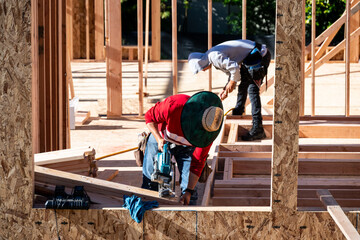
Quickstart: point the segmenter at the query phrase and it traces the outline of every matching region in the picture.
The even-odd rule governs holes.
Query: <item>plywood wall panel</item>
[[[169,239],[173,240],[177,239],[179,240],[196,239],[196,211],[154,211],[146,213],[144,221],[144,235],[145,239]]]
[[[298,151],[299,147],[298,143],[299,133],[299,111],[301,60],[301,47],[302,21],[298,21],[302,16],[302,1],[293,1],[277,0],[276,37],[275,66],[274,106],[273,129],[273,149],[272,172],[272,204],[273,210],[283,216],[278,218],[279,221],[287,221],[283,217],[289,215],[292,211],[296,211],[297,203],[297,199]]]

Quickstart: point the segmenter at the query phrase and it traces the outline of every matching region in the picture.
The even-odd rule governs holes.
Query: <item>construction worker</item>
[[[207,158],[212,143],[219,134],[222,124],[224,112],[221,100],[217,95],[211,92],[203,91],[190,96],[183,94],[173,95],[158,103],[146,112],[145,117],[146,124],[151,133],[147,142],[144,156],[143,169],[143,179],[142,188],[158,191],[158,183],[151,182],[151,175],[154,171],[153,162],[154,158],[158,151],[162,151],[166,141],[173,145],[170,149],[171,155],[175,158],[180,174],[180,184],[182,195],[179,201],[185,205],[189,205],[192,194],[194,195],[192,199],[196,201],[195,191],[195,187],[201,174]]]
[[[235,89],[237,83],[240,82],[238,88],[237,101],[235,107],[232,112],[233,115],[242,115],[244,112],[245,104],[248,92],[251,103],[253,123],[252,129],[245,135],[240,138],[245,141],[249,141],[266,138],[266,136],[262,125],[261,104],[259,93],[259,90],[264,77],[267,73],[267,69],[271,59],[271,55],[266,46],[249,40],[230,40],[222,43],[213,47],[204,53],[195,52],[190,54],[188,58],[189,65],[194,74],[196,74],[200,71],[205,71],[213,65],[217,69],[221,70],[229,76],[228,81],[226,85],[219,95],[222,101]]]

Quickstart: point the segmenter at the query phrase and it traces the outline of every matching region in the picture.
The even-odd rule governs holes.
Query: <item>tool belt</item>
[[[143,161],[146,147],[148,139],[150,135],[150,133],[143,132],[141,135],[143,136],[139,142],[138,145],[138,150],[137,148],[134,152],[134,156],[136,161],[136,163],[138,167],[142,167],[143,165]]]

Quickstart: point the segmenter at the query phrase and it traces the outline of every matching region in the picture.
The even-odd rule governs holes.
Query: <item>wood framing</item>
[[[273,200],[283,200],[273,205],[272,210],[268,207],[249,207],[245,208],[227,207],[205,207],[193,208],[163,207],[146,212],[141,225],[131,219],[128,211],[122,208],[79,210],[50,210],[32,207],[34,179],[32,168],[32,96],[31,89],[36,74],[32,75],[32,67],[37,65],[31,62],[31,48],[36,49],[35,45],[31,45],[31,23],[37,8],[37,0],[9,0],[0,4],[0,27],[2,31],[0,58],[0,87],[0,96],[2,100],[0,120],[0,154],[1,158],[0,179],[0,239],[55,239],[59,236],[63,239],[126,239],[287,239],[344,239],[343,234],[327,211],[298,211],[294,209],[294,189],[285,190],[292,186],[295,178],[297,145],[293,144],[298,135],[294,133],[298,126],[298,93],[289,96],[290,92],[298,92],[298,79],[300,60],[294,55],[300,52],[300,27],[301,2],[293,0],[289,1],[277,1],[277,40],[283,40],[283,46],[278,42],[276,52],[280,57],[276,61],[276,67],[282,67],[283,71],[276,74],[275,88],[276,92],[275,99],[274,131],[273,174],[281,173],[282,182],[274,179]],[[359,221],[358,212],[345,212],[353,226]],[[286,71],[292,71],[291,77],[284,75]],[[283,101],[282,97],[289,98],[289,102]],[[286,36],[287,40],[280,38]],[[288,49],[286,55],[284,49]]]
[[[107,115],[109,118],[116,117],[120,117],[122,114],[122,61],[121,28],[121,2],[114,0],[107,0],[107,17],[108,15],[107,23],[108,35],[106,46],[106,50],[107,82]]]
[[[150,59],[154,61],[159,61],[161,57],[161,23],[160,10],[160,6],[161,0],[151,0],[151,25],[152,37],[151,41],[152,45],[152,50],[150,55]]]

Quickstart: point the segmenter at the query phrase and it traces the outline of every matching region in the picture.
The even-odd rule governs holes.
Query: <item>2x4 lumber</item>
[[[350,9],[350,1],[346,1],[346,13],[345,34],[345,100],[345,116],[349,116],[350,114],[350,13],[349,15]],[[358,39],[358,38],[359,37],[355,38]]]
[[[151,33],[152,41],[151,39],[152,47],[151,52],[150,59],[154,61],[159,61],[161,56],[161,27],[160,6],[160,1],[162,0],[152,0],[151,3],[151,25],[152,35]]]
[[[66,37],[67,41],[66,43],[67,47],[67,51],[69,55],[69,59],[72,60],[73,58],[73,0],[66,0]]]
[[[56,170],[37,166],[34,167],[35,173],[35,180],[41,182],[56,185],[63,185],[66,187],[74,187],[75,185],[79,185],[83,186],[87,192],[93,192],[107,196],[111,196],[123,198],[123,195],[132,195],[134,194],[146,201],[155,200],[164,205],[179,205],[179,203],[175,200],[163,198],[158,197],[158,192],[131,186],[118,183],[111,182],[104,180],[94,178],[81,176],[79,175]]]
[[[357,152],[299,152],[298,157],[301,158],[314,158],[333,159],[359,159],[359,153]],[[237,157],[256,158],[271,158],[271,153],[267,152],[244,152],[222,151],[220,152],[219,153],[219,157]]]
[[[225,130],[224,123],[226,120],[226,115],[223,124],[223,126],[219,134],[220,137],[217,138],[213,144],[216,146],[215,150],[212,157],[211,168],[212,170],[206,182],[202,201],[201,206],[208,206],[210,201],[210,197],[212,186],[214,182],[215,173],[218,169],[218,164],[219,158],[218,153],[219,155],[219,148],[218,146],[223,139],[225,134]]]
[[[302,144],[300,145],[299,146],[298,151],[305,152],[360,152],[360,145],[358,144]],[[219,146],[220,151],[228,151],[251,152],[271,152],[272,150],[272,145],[271,145],[267,143],[261,145],[243,144],[223,144]]]
[[[347,239],[355,240],[356,239],[360,240],[360,236],[359,234],[345,214],[337,202],[328,190],[322,189],[317,192],[320,199],[333,219],[344,235]]]
[[[232,160],[230,158],[226,158],[224,164],[223,179],[226,180],[230,180],[232,177],[233,172],[232,165]]]
[[[231,125],[227,141],[227,143],[233,143],[237,142],[238,136],[238,131],[239,125],[234,123],[235,124],[231,124]]]
[[[269,206],[270,204],[270,197],[244,197],[240,196],[236,197],[233,196],[229,197],[213,197],[212,202],[214,206]],[[298,203],[297,207],[321,207],[322,205],[318,198],[299,198],[297,199]],[[360,201],[357,199],[342,199],[338,201],[340,202],[342,206],[351,207],[359,207],[360,205]]]
[[[208,34],[208,48],[209,50],[212,46],[212,12],[212,0],[208,0]],[[212,91],[212,68],[208,69],[208,78],[209,76],[208,85],[208,91]]]
[[[89,1],[91,0],[85,0],[85,5],[86,25],[86,55],[86,59],[89,60],[90,58],[90,5]]]
[[[315,40],[315,44],[318,45],[320,44],[329,36],[335,31],[337,31],[345,22],[346,18],[346,14],[344,14],[328,28],[318,36]],[[351,8],[350,13],[351,16],[358,12],[360,9],[360,3],[359,1],[356,5]],[[311,48],[311,44],[309,44],[305,49],[305,55],[309,53]]]
[[[300,121],[320,121],[318,120],[329,122],[353,122],[355,123],[360,121],[360,119],[359,115],[355,116],[350,116],[348,117],[336,115],[322,115],[314,116],[306,115],[304,116],[300,116]],[[226,124],[231,123],[240,123],[237,121],[248,120],[252,120],[252,116],[250,115],[240,115],[242,116],[236,115],[227,115],[226,118]],[[271,115],[264,115],[263,117],[263,121],[273,121],[273,116]]]
[[[32,44],[31,47],[32,74],[32,82],[31,89],[32,93],[31,97],[32,107],[31,112],[32,110],[32,150],[33,154],[40,152],[40,118],[39,114],[40,110],[39,101],[39,83],[40,73],[39,69],[40,63],[40,56],[39,49],[40,43],[36,44]],[[39,15],[39,9],[41,4],[36,0],[32,2],[36,6],[31,8],[31,42],[40,42],[39,33],[39,18],[42,18]]]
[[[139,92],[139,116],[143,116],[143,100],[144,96],[143,87],[143,2],[142,0],[138,0],[137,3],[137,23],[138,43],[138,76]]]
[[[95,59],[98,60],[104,60],[104,1],[102,0],[94,0],[95,22]]]
[[[75,124],[82,125],[87,122],[90,117],[90,111],[77,111],[75,115]]]
[[[109,118],[122,116],[122,52],[122,48],[121,44],[122,40],[121,29],[121,2],[116,0],[107,0],[107,19],[108,31],[107,29],[108,36],[106,49],[107,75],[107,117]]]
[[[312,11],[311,30],[311,40],[312,38],[311,45],[311,60],[312,58],[311,67],[312,65],[311,72],[311,115],[314,116],[315,114],[315,68],[315,49],[316,25],[316,0],[312,0],[312,4],[311,7]]]
[[[360,155],[358,159],[342,160],[344,159],[299,159],[299,175],[349,175],[356,176],[360,175]],[[254,159],[246,158],[238,159],[225,158],[228,162],[227,164],[232,166],[232,172],[234,175],[249,174],[270,174],[271,166],[271,158],[252,158]],[[225,172],[224,174],[224,180],[225,178]]]
[[[172,15],[172,69],[173,89],[173,95],[176,95],[178,92],[177,86],[178,84],[178,78],[177,73],[178,69],[177,60],[178,62],[177,55],[177,1],[175,0],[171,0],[172,4],[171,3]]]
[[[355,38],[351,43],[352,47],[350,53],[350,62],[354,63],[358,63],[359,62],[360,48],[360,38]],[[358,12],[351,16],[350,23],[350,32],[354,31],[356,28],[360,27],[360,12]],[[353,0],[351,3],[351,8],[360,2],[360,0]]]
[[[68,149],[49,152],[40,153],[34,155],[34,159],[35,165],[39,165],[55,163],[62,162],[78,160],[80,160],[85,158],[85,156],[91,155],[95,155],[95,150],[91,147],[83,147],[85,148]]]
[[[246,0],[242,0],[242,39],[246,39],[246,15],[247,17],[246,12],[246,7],[247,5]]]
[[[351,185],[354,187],[360,187],[360,177],[334,176],[329,177],[323,176],[319,177],[309,176],[299,176],[298,182],[296,185],[303,187],[309,187],[314,188],[314,186],[326,186],[331,186],[335,187],[342,186],[347,186]],[[215,180],[214,187],[221,187],[219,188],[228,187],[236,188],[241,187],[255,187],[262,188],[270,186],[270,176],[263,176],[265,175],[255,176],[248,175],[241,178],[234,178],[230,180]]]

